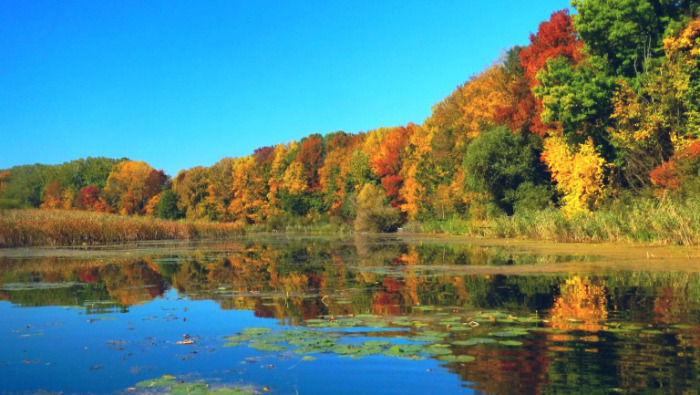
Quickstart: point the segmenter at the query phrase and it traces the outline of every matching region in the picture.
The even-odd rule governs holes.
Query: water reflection
[[[446,366],[469,386],[487,393],[540,393],[617,391],[635,393],[652,388],[674,393],[700,388],[700,275],[691,273],[610,271],[605,273],[554,273],[533,275],[465,274],[456,269],[466,266],[509,266],[559,263],[582,257],[528,255],[503,249],[461,245],[408,243],[395,241],[306,239],[302,240],[228,243],[182,253],[162,252],[130,259],[70,259],[50,257],[0,260],[0,298],[18,306],[81,306],[87,314],[128,311],[134,306],[152,301],[171,289],[192,300],[213,300],[224,310],[251,310],[260,318],[273,318],[286,325],[306,325],[321,318],[323,323],[332,323],[336,318],[372,315],[376,321],[355,324],[360,326],[384,324],[403,330],[402,337],[425,335],[427,331],[446,333],[441,338],[453,355],[470,355],[477,359],[471,363],[450,363]],[[510,337],[509,330],[516,339],[495,344],[469,344],[468,339]],[[452,321],[445,321],[445,316],[457,317]],[[381,336],[399,336],[392,332]]]

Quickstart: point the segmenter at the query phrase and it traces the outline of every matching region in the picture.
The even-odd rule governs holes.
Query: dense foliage
[[[553,206],[560,207],[565,218],[594,214],[601,206],[619,200],[620,195],[688,196],[699,187],[700,154],[700,19],[696,19],[700,1],[628,0],[573,0],[574,16],[566,10],[554,12],[530,38],[530,46],[511,48],[502,59],[471,78],[433,108],[432,115],[421,124],[382,128],[352,135],[341,131],[259,149],[250,156],[224,159],[210,167],[197,167],[179,172],[172,180],[146,163],[122,159],[88,158],[57,166],[27,165],[0,171],[0,208],[78,209],[103,212],[256,224],[272,228],[321,222],[354,223],[358,230],[391,230],[414,221],[482,221],[488,217],[523,214]]]

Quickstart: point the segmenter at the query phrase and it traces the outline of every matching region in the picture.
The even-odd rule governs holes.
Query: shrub
[[[379,187],[372,184],[365,184],[357,198],[357,216],[355,220],[355,229],[359,231],[380,232],[394,232],[401,226],[401,218],[399,210],[389,205],[383,190]]]

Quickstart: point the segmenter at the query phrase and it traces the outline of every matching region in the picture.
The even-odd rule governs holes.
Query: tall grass
[[[9,210],[0,212],[0,247],[47,246],[68,246],[131,242],[136,241],[178,239],[183,240],[224,238],[244,234],[243,225],[228,223],[170,221],[144,217],[129,217],[80,211]]]
[[[697,245],[700,241],[700,198],[678,199],[665,198],[660,200],[653,198],[640,198],[630,202],[613,204],[592,214],[582,214],[572,218],[567,218],[558,210],[552,208],[541,211],[522,212],[510,217],[501,217],[493,219],[486,234],[495,237],[518,237],[567,242],[621,241],[681,245]]]

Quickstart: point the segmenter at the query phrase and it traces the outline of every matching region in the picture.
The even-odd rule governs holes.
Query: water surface
[[[3,250],[0,259],[0,334],[5,340],[0,352],[0,388],[3,392],[126,393],[203,392],[299,394],[342,393],[507,393],[638,392],[696,393],[700,385],[700,276],[695,258],[677,259],[670,265],[660,258],[645,266],[617,255],[610,257],[594,247],[535,254],[530,248],[430,239],[383,237],[324,238],[318,237],[255,237],[215,243],[157,243],[76,250],[58,249]]]

